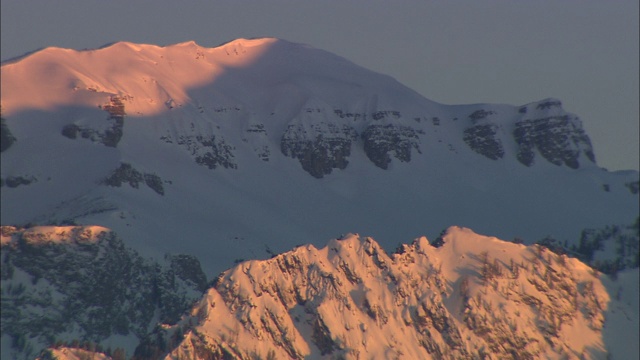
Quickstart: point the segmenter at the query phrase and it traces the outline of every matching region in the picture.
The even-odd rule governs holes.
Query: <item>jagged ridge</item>
[[[528,359],[546,357],[579,356],[590,351],[595,357],[603,354],[601,331],[609,298],[598,278],[579,261],[554,254],[541,247],[526,247],[480,236],[465,229],[452,228],[442,239],[443,246],[435,249],[424,237],[388,256],[374,240],[353,235],[330,242],[323,250],[307,245],[268,260],[242,263],[221,275],[189,318],[176,327],[186,336],[170,354],[170,358],[227,358],[231,359],[268,358],[320,358],[327,355],[333,358],[480,358],[487,355]],[[586,341],[576,341],[573,334],[580,333]],[[196,322],[193,328],[184,327],[190,322]]]

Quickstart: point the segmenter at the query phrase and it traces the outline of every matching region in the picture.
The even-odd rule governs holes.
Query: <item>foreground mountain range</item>
[[[386,76],[371,72],[335,55],[308,46],[275,39],[241,39],[210,49],[191,42],[164,47],[123,42],[88,51],[48,48],[2,64],[1,189],[2,230],[3,356],[31,355],[46,345],[75,340],[110,346],[143,357],[172,356],[253,357],[407,357],[466,357],[484,352],[544,356],[616,353],[611,339],[593,319],[618,306],[626,310],[637,335],[637,315],[603,287],[597,277],[587,281],[576,261],[570,271],[552,266],[556,254],[543,259],[522,255],[539,251],[511,244],[502,265],[514,271],[509,259],[528,269],[539,260],[563,276],[542,275],[548,289],[573,288],[551,297],[573,296],[591,310],[574,303],[560,325],[543,310],[547,294],[526,292],[539,269],[529,269],[523,277],[511,274],[507,291],[495,285],[488,295],[491,281],[471,277],[480,273],[475,262],[465,262],[457,276],[440,268],[424,286],[399,296],[397,280],[417,276],[377,264],[377,273],[353,268],[359,280],[350,279],[329,254],[321,266],[308,258],[315,248],[306,246],[262,263],[241,261],[269,258],[307,242],[321,248],[328,240],[355,231],[376,238],[348,237],[335,244],[390,250],[423,234],[438,240],[440,231],[454,224],[523,244],[541,243],[558,253],[566,253],[610,274],[621,272],[620,278],[638,276],[638,171],[610,172],[597,166],[596,153],[578,117],[563,110],[560,100],[550,98],[518,106],[482,104],[444,105],[430,101]],[[536,311],[526,312],[521,323],[506,317],[494,322],[528,327],[525,347],[480,333],[461,309],[485,306],[474,297],[481,292],[509,308],[533,295]],[[234,303],[240,294],[219,288],[223,285],[257,298],[255,285],[224,277],[211,283],[207,279],[240,262],[235,271],[253,266],[272,267],[276,258],[304,257],[289,271],[259,274],[275,278],[273,292],[306,292],[306,296],[279,299],[279,304],[255,302],[255,311]],[[382,259],[386,264],[407,263],[406,254],[434,252],[432,257],[407,266],[418,273],[435,266],[450,267],[441,247],[427,249],[421,239],[403,253]],[[354,310],[353,330],[363,324],[370,331],[340,330],[323,309],[348,305]],[[203,303],[220,296],[219,307],[205,312],[225,327],[215,328],[203,315],[179,318],[207,290]],[[489,240],[476,240],[484,245],[464,256],[480,259],[495,246]],[[439,320],[421,321],[418,309],[436,312]],[[392,325],[388,331],[371,305],[374,301]],[[596,286],[597,307],[583,291],[584,287]],[[460,296],[461,274],[469,274],[467,295]],[[394,331],[410,331],[412,335],[389,342]],[[455,230],[462,237],[485,239],[465,230]],[[558,328],[555,334],[547,332],[545,322]],[[584,333],[583,343],[569,337]],[[388,285],[373,288],[371,279]],[[338,258],[353,256],[340,249]],[[307,279],[317,270],[326,275]],[[507,279],[504,268],[496,279]],[[339,278],[344,286],[327,283]]]
[[[350,234],[319,249],[307,244],[269,259],[243,262],[220,275],[207,286],[196,259],[177,255],[164,261],[169,265],[152,264],[124,247],[117,237],[105,228],[95,227],[36,227],[24,230],[4,226],[2,235],[3,325],[3,358],[32,357],[43,347],[54,346],[42,355],[61,359],[106,358],[122,358],[127,354],[139,359],[159,358],[176,359],[315,359],[326,358],[361,359],[558,358],[598,358],[630,359],[638,355],[638,269],[621,271],[614,281],[579,261],[537,245],[525,246],[475,234],[469,229],[453,227],[431,244],[424,236],[390,254],[371,238]]]

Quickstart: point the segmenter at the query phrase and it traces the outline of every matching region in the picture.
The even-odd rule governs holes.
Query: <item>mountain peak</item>
[[[556,255],[542,248],[526,247],[475,234],[470,229],[450,228],[445,236],[448,240],[442,248],[431,247],[425,237],[403,247],[403,251],[388,256],[375,240],[354,235],[331,241],[324,248],[302,247],[267,260],[242,263],[220,275],[201,302],[192,309],[191,315],[171,329],[165,328],[167,338],[175,338],[175,333],[184,334],[184,339],[170,355],[176,357],[195,352],[216,357],[225,354],[232,358],[274,355],[278,358],[369,357],[447,358],[474,357],[487,351],[495,355],[530,357],[554,357],[568,353],[578,354],[590,351],[596,356],[602,347],[604,312],[610,300],[602,283],[577,261]],[[462,244],[480,244],[468,248]],[[579,331],[582,338],[573,336]]]
[[[276,43],[287,43],[292,44],[292,43],[282,39],[273,37],[258,37],[254,38],[238,38],[221,44],[213,48],[228,46],[242,46],[249,47],[270,45]]]

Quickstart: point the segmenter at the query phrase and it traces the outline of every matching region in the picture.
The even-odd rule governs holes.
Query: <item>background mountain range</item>
[[[476,232],[527,244],[541,242],[558,253],[566,252],[609,273],[638,267],[638,171],[610,172],[597,166],[596,152],[578,116],[565,111],[559,99],[549,98],[515,106],[499,104],[442,105],[425,98],[391,78],[363,68],[333,54],[304,45],[271,38],[236,40],[216,48],[205,48],[191,42],[164,47],[120,42],[88,52],[49,48],[2,64],[2,224],[14,226],[3,228],[3,261],[18,268],[8,276],[3,265],[3,295],[23,283],[30,299],[40,299],[39,290],[61,293],[50,331],[33,343],[33,350],[59,337],[118,343],[114,333],[130,337],[123,341],[130,354],[157,322],[176,324],[180,313],[210,285],[206,281],[241,260],[267,258],[307,242],[321,248],[329,240],[354,231],[373,238],[389,253],[401,243],[425,235],[434,240],[451,224],[471,228]],[[118,287],[126,300],[107,301],[117,314],[128,308],[119,323],[90,324],[96,314],[80,314],[64,325],[57,324],[78,292],[93,291],[96,277],[109,278],[104,266],[117,260],[125,262]],[[29,333],[16,318],[3,317],[3,339],[25,354],[26,340],[19,344],[19,333]],[[74,272],[51,273],[61,262],[78,264],[79,269],[92,269],[75,291],[64,284],[76,283]],[[348,354],[335,341],[336,331],[325,331],[313,339]],[[553,351],[577,351],[584,346],[565,342]],[[453,288],[443,290],[447,299],[460,284],[447,274]],[[307,351],[292,344],[288,356],[301,356]],[[87,225],[104,227],[81,236]],[[94,299],[85,299],[87,305],[107,306]],[[144,302],[154,304],[153,310],[140,311]],[[36,256],[56,260],[40,269],[45,262]],[[37,227],[33,225],[69,225],[73,227]],[[268,356],[267,346],[254,351]],[[457,322],[462,315],[448,308]],[[637,328],[637,310],[630,321]],[[234,355],[252,356],[240,349]],[[285,341],[275,348],[288,348]]]

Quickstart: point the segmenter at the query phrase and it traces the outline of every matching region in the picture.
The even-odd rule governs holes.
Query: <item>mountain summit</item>
[[[239,166],[237,156],[222,139],[248,142],[259,147],[253,149],[261,160],[269,161],[270,143],[277,142],[283,155],[299,160],[304,170],[318,179],[338,169],[346,168],[352,148],[361,148],[375,166],[386,170],[393,158],[408,163],[413,152],[422,153],[421,139],[435,132],[435,126],[442,126],[443,130],[460,132],[466,146],[476,153],[493,160],[512,157],[526,166],[532,166],[537,159],[576,169],[596,162],[590,141],[577,117],[564,112],[558,99],[548,99],[518,107],[473,106],[459,107],[442,106],[426,99],[388,77],[363,69],[338,56],[302,45],[270,39],[237,40],[213,49],[205,49],[190,41],[164,48],[120,42],[98,50],[78,52],[55,48],[46,49],[3,67],[3,111],[7,117],[26,111],[43,110],[64,106],[87,108],[104,107],[114,120],[118,115],[141,118],[174,112],[172,122],[194,122],[205,128],[214,121],[221,132],[218,141],[206,141],[215,134],[208,130],[206,139],[189,146],[197,162],[210,168]],[[73,138],[81,135],[115,148],[124,134],[122,118],[103,131],[86,129],[83,122],[76,118],[63,129],[65,136]],[[162,140],[173,142],[183,134],[161,135]],[[224,131],[245,130],[239,140]],[[454,148],[453,139],[447,139],[449,148]],[[205,129],[196,129],[202,137]]]

